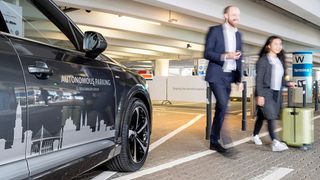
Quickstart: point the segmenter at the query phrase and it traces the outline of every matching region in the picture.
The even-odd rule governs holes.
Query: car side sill
[[[115,145],[114,141],[106,140],[90,143],[83,145],[70,148],[61,150],[57,152],[50,153],[43,155],[30,158],[27,159],[29,164],[30,176],[33,176],[53,169],[57,170],[57,168],[64,168],[68,166],[72,165],[73,161],[74,163],[78,162],[75,160],[81,160],[82,157],[92,154],[96,153],[104,149],[109,148]]]

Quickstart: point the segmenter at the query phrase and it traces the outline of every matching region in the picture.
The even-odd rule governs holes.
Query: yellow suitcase
[[[314,141],[314,109],[310,108],[298,108],[295,107],[291,108],[283,108],[282,112],[281,117],[283,123],[282,132],[282,140],[291,146],[296,146],[301,147],[303,146],[312,144]]]

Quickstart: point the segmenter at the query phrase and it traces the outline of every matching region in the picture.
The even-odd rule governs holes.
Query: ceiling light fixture
[[[141,19],[130,17],[119,15],[118,16],[119,18],[130,21],[135,22],[141,22],[151,24],[158,25],[162,25],[158,22],[156,22],[147,20]]]
[[[169,17],[168,22],[173,23],[178,22],[178,20],[173,18],[172,17],[172,13],[170,9],[169,11]]]

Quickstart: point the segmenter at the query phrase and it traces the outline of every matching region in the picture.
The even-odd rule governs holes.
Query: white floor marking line
[[[247,111],[247,116],[251,116],[251,112],[249,111]],[[238,114],[236,115],[238,116],[242,116],[242,112]]]
[[[164,107],[155,107],[152,109],[156,110],[160,110],[173,109],[186,110],[190,110],[190,109],[199,111],[203,111],[206,112],[206,111],[205,107],[206,109],[205,105],[204,107],[192,107],[194,108],[190,107],[166,107],[168,108]]]
[[[185,114],[190,114],[192,115],[201,114],[196,112],[195,113],[187,112],[176,111],[172,111],[158,110],[153,110],[153,112],[161,112],[168,113],[168,112],[172,113]]]
[[[171,167],[179,165],[183,163],[191,161],[216,152],[217,151],[210,150],[206,150],[195,154],[169,162],[158,166],[153,167],[143,170],[135,172],[134,173],[119,177],[114,180],[125,180],[132,179],[144,176],[145,175],[151,174],[165,169],[171,168]],[[252,137],[248,137],[241,140],[234,142],[225,146],[229,147],[233,147],[250,141]],[[261,133],[260,136],[261,137],[268,135],[268,133]],[[281,128],[279,128],[274,131],[278,131],[277,132],[281,130]]]
[[[142,170],[114,179],[117,180],[125,180],[132,179],[140,177],[157,172],[161,170],[167,169],[180,164],[193,160],[200,158],[207,155],[215,153],[217,151],[207,150],[196,154],[182,158],[157,166]],[[233,142],[233,143],[226,145],[228,147],[232,146],[233,147],[250,141],[252,137],[248,137],[241,140]],[[265,132],[260,134],[260,137],[263,137],[268,135],[268,132]],[[274,131],[277,132],[278,132],[282,130],[282,128],[278,128]],[[314,117],[314,119],[320,118],[320,114],[319,116]]]
[[[204,117],[204,114],[200,114],[198,115],[187,123],[183,125],[177,129],[171,132],[165,136],[156,141],[150,145],[149,150],[149,152],[156,148],[157,147],[171,138],[180,132],[192,125],[203,117]]]
[[[151,144],[149,148],[149,152],[151,151],[165,142],[183,130],[187,128],[192,125],[199,120],[204,116],[204,114],[194,113],[199,115],[197,115],[197,116],[182,126],[175,130],[165,136],[161,138],[157,141]],[[93,180],[104,180],[111,177],[112,176],[118,172],[108,171],[106,171],[104,172],[92,179]],[[112,173],[114,174],[110,175],[108,175]],[[95,179],[98,178],[100,179]],[[140,172],[139,170],[138,172]]]
[[[243,111],[241,110],[236,110],[232,111],[226,111],[229,113],[238,113]]]
[[[247,142],[251,141],[251,137],[246,137],[246,138],[236,141],[226,145],[224,146],[227,148],[233,147]],[[260,133],[259,136],[262,137],[269,135],[269,133],[267,132],[263,132],[265,133]],[[275,132],[278,132],[282,130],[282,128],[279,128],[275,129]]]
[[[150,174],[166,169],[173,167],[180,164],[194,160],[202,157],[216,152],[217,151],[207,150],[196,154],[172,161],[173,162],[166,163],[158,166],[143,170],[127,175],[114,179],[117,180],[125,180],[132,179],[144,176],[145,175]]]
[[[178,103],[172,104],[177,106],[188,105],[197,105],[202,103],[195,103],[189,102],[191,103]]]
[[[312,119],[316,119],[320,118],[320,115],[315,117]]]
[[[272,167],[271,169],[266,171],[266,172],[251,179],[252,180],[279,180],[294,170],[295,169],[286,168],[282,168]]]
[[[106,171],[93,178],[90,180],[106,180],[116,174],[118,172],[112,171]]]
[[[227,111],[227,113],[235,114],[236,113],[242,113],[242,110],[235,110],[233,111]],[[250,110],[247,110],[247,112],[250,112]]]

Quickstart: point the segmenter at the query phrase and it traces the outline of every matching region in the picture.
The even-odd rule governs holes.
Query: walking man
[[[224,148],[219,142],[221,129],[222,128],[229,101],[231,89],[231,83],[237,83],[239,91],[242,89],[241,76],[241,64],[242,54],[241,35],[237,28],[240,17],[240,9],[232,5],[224,8],[224,14],[225,22],[221,25],[210,27],[206,40],[204,56],[209,61],[205,79],[209,83],[211,91],[212,91],[216,99],[215,112],[210,137],[210,149],[211,149],[223,154],[228,152],[228,149]]]

